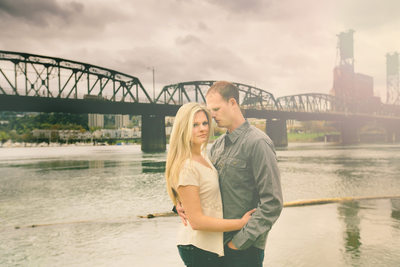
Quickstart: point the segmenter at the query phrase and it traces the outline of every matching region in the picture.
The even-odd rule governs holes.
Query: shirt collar
[[[231,144],[232,143],[236,143],[235,142],[250,126],[249,122],[246,119],[246,121],[233,131],[234,132],[229,133],[227,130],[226,135],[226,137],[225,138],[229,140]]]

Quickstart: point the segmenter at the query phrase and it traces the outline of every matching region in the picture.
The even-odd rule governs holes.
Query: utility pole
[[[155,101],[155,70],[154,66],[152,67],[147,67],[147,69],[151,69],[152,70],[152,74],[153,88],[153,101]]]
[[[153,79],[153,101],[155,101],[155,71],[154,67],[152,67],[152,71],[153,77],[152,75]]]

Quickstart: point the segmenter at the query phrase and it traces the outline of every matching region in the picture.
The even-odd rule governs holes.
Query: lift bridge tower
[[[354,43],[353,38],[354,30],[349,29],[347,32],[342,32],[336,36],[338,36],[338,38],[337,51],[340,57],[339,58],[338,66],[348,66],[353,72],[354,70]]]
[[[334,70],[334,79],[331,94],[340,99],[346,112],[363,113],[371,113],[376,109],[379,104],[380,100],[374,96],[373,87],[373,77],[365,74],[355,72],[354,61],[354,43],[353,38],[354,30],[347,30],[349,31],[338,34],[338,41],[337,50],[340,57]]]
[[[400,91],[399,80],[400,82],[399,75],[399,53],[395,52],[391,54],[388,53],[386,56],[387,74],[387,93],[386,102],[387,104],[400,105]]]
[[[353,30],[349,30],[348,32],[342,32],[338,35],[337,52],[336,61],[336,65],[334,69],[334,75],[333,86],[331,94],[343,100],[346,107],[348,107],[351,100],[353,96],[354,74],[354,64],[353,41]]]

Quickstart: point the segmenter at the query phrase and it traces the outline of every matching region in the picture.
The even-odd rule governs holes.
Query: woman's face
[[[199,111],[195,114],[193,122],[192,136],[191,141],[193,145],[200,145],[206,142],[208,142],[209,130],[209,125],[207,117],[204,111]]]

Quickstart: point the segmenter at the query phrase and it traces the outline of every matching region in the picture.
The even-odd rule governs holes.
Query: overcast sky
[[[355,71],[374,77],[375,95],[386,99],[386,53],[400,50],[400,0],[351,0],[318,1],[300,0],[148,0],[0,0],[0,49],[66,58],[116,70],[138,77],[148,91],[152,91],[152,67],[154,67],[157,90],[168,84],[197,80],[227,80],[252,85],[266,90],[277,96],[314,92],[328,93],[332,86],[332,71],[336,63],[337,34],[348,29],[354,29]]]

